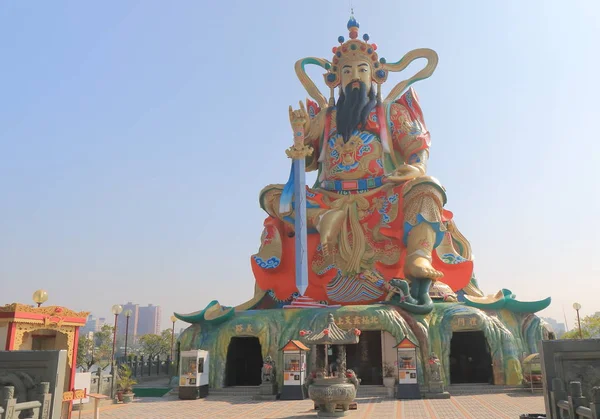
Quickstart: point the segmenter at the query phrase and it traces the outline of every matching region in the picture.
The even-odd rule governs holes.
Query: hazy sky
[[[230,306],[251,298],[254,284],[249,257],[258,250],[264,214],[258,206],[258,193],[265,184],[286,182],[290,166],[283,150],[293,143],[286,107],[307,97],[292,68],[297,59],[309,56],[331,58],[338,35],[347,36],[348,0],[260,1],[214,1],[0,2],[0,193],[0,303],[31,302],[31,294],[40,287],[49,290],[50,302],[108,317],[112,304],[130,301],[162,305],[164,328],[172,311],[190,312],[202,309],[212,298]],[[600,3],[596,1],[505,0],[501,1],[442,1],[354,0],[355,16],[387,61],[395,61],[412,48],[429,47],[439,52],[440,64],[431,79],[415,84],[432,137],[429,173],[444,183],[458,226],[474,247],[476,276],[486,294],[507,287],[523,300],[553,297],[553,305],[541,314],[563,320],[563,306],[573,328],[572,302],[581,302],[584,315],[600,310],[594,284],[600,277],[596,259],[600,197],[598,185],[600,96],[599,75]],[[405,77],[395,74],[386,89]],[[317,69],[309,73],[322,81],[321,71]]]

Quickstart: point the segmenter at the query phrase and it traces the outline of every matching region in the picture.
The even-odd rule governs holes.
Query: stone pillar
[[[315,345],[311,345],[310,347],[310,351],[308,357],[308,367],[309,373],[312,373],[317,371],[317,355],[316,350],[317,346]]]
[[[319,348],[319,345],[314,345],[315,361],[315,372],[321,372],[323,369],[325,364],[325,360],[323,356],[323,352],[322,348]]]
[[[329,345],[324,345],[324,364],[325,376],[329,376]]]
[[[39,417],[41,419],[46,419],[50,417],[50,411],[51,399],[52,395],[49,392],[50,386],[50,382],[41,382],[37,387],[38,396],[37,400],[41,403],[41,407]]]
[[[340,363],[339,368],[338,366],[340,376],[346,375],[345,374],[347,369],[346,356],[346,345],[340,345],[338,348],[338,358],[340,359]]]

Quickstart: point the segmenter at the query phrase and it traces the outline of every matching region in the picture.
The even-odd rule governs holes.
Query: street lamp
[[[579,310],[580,310],[582,306],[578,303],[577,302],[573,304],[573,307],[576,311],[577,315],[578,327],[579,331],[579,335],[580,339],[583,339],[582,331],[581,326]]]
[[[117,326],[117,318],[119,314],[123,311],[123,307],[117,304],[113,305],[111,310],[115,317],[114,323],[113,336],[113,340],[111,360],[111,373],[112,377],[111,384],[111,398],[114,398],[114,393],[115,371],[114,365],[115,353],[116,338]]]
[[[93,332],[91,332],[92,340],[91,338],[92,343],[91,352],[91,365],[94,365],[94,359],[95,341],[95,333]]]
[[[42,289],[38,289],[40,290],[35,291],[32,297],[34,302],[38,304],[36,305],[39,307],[45,302],[48,300],[48,292]]]
[[[177,321],[177,317],[174,316],[176,315],[172,315],[170,318],[170,319],[172,323],[172,329],[171,346],[170,350],[171,356],[171,362],[173,362],[173,352],[174,338],[175,322]]]
[[[130,309],[129,309],[124,312],[124,313],[126,317],[126,328],[125,343],[125,347],[124,354],[125,360],[127,363],[127,355],[128,335],[128,330],[129,320],[132,314],[132,310]]]

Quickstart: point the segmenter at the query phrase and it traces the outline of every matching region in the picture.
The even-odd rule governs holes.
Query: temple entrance
[[[383,385],[382,366],[382,360],[381,331],[362,331],[360,338],[359,343],[355,345],[346,345],[347,359],[347,368],[354,370],[358,377],[362,380],[361,385]]]
[[[261,384],[261,369],[263,363],[259,339],[255,337],[232,337],[228,348],[226,364],[225,381],[225,386],[257,386]]]
[[[492,360],[489,347],[486,339],[482,331],[469,331],[467,332],[453,332],[451,340],[450,355],[450,378],[451,384],[482,383],[493,384],[493,377]]]
[[[56,335],[32,335],[32,350],[52,350],[56,348]]]

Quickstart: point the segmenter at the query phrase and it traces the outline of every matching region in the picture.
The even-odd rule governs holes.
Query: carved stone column
[[[309,353],[308,360],[308,364],[309,373],[311,373],[316,372],[318,367],[317,364],[317,353],[316,348],[317,350],[317,345],[311,345],[310,348],[311,349]]]
[[[315,372],[320,372],[324,369],[325,365],[325,360],[322,348],[319,348],[319,345],[314,345],[315,367]]]
[[[340,359],[339,372],[340,376],[346,375],[345,374],[347,369],[346,354],[346,345],[341,345],[339,346],[338,347],[338,358]]]

